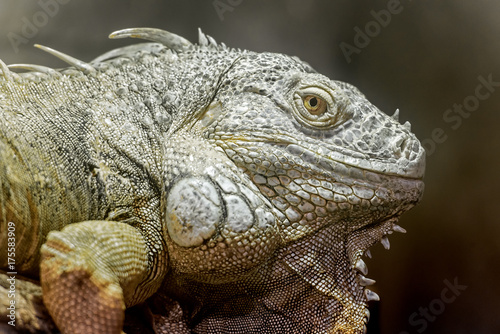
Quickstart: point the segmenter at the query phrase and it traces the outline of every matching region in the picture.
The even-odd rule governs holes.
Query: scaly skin
[[[5,272],[12,271],[7,264],[8,223],[15,225],[15,269],[20,275],[40,280],[44,303],[58,328],[64,333],[121,333],[125,308],[148,301],[156,333],[364,333],[368,315],[366,303],[379,297],[365,287],[374,282],[364,276],[367,270],[361,256],[379,240],[388,248],[387,234],[404,230],[396,224],[400,215],[418,203],[423,193],[424,150],[409,128],[378,110],[353,86],[326,78],[295,57],[230,49],[201,33],[199,45],[192,45],[182,38],[164,31],[140,28],[118,32],[113,37],[140,37],[159,42],[125,48],[102,56],[89,64],[58,54],[74,67],[59,71],[28,65],[29,73],[14,74],[1,63],[3,74],[0,78],[0,264]],[[32,305],[33,319],[40,306]]]

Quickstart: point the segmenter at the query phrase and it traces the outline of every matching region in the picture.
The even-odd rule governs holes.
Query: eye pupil
[[[318,101],[316,97],[314,97],[310,99],[309,102],[310,106],[312,107],[316,107],[318,105]]]

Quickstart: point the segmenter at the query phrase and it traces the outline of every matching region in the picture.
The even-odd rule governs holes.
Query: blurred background
[[[391,250],[386,252],[379,244],[372,249],[373,259],[367,261],[370,271],[369,277],[377,280],[376,289],[382,301],[374,305],[369,333],[500,333],[500,258],[500,216],[497,202],[500,188],[500,1],[484,0],[469,1],[457,0],[430,1],[392,0],[379,1],[319,0],[314,1],[284,0],[271,1],[219,0],[212,1],[99,0],[0,0],[0,58],[7,63],[32,63],[65,68],[62,62],[32,47],[34,43],[46,45],[87,61],[110,49],[136,42],[131,40],[107,40],[108,34],[116,29],[145,26],[163,28],[196,42],[198,28],[229,46],[258,51],[269,51],[296,55],[330,78],[349,82],[357,86],[380,109],[391,115],[397,107],[401,110],[401,122],[410,121],[414,132],[428,150],[425,195],[420,205],[403,216],[400,223],[409,233],[390,236]]]

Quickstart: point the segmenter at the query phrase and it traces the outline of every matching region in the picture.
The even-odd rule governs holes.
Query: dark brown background
[[[363,30],[374,18],[372,12],[387,8],[389,1],[315,1],[281,0],[277,1],[219,0],[234,10],[223,12],[221,21],[212,1],[107,0],[67,0],[47,22],[39,21],[39,30],[15,51],[8,36],[13,33],[23,36],[23,18],[32,23],[42,9],[38,1],[14,0],[0,0],[0,58],[9,64],[24,62],[60,67],[66,66],[58,60],[30,46],[35,43],[47,45],[85,60],[90,60],[107,50],[133,41],[107,41],[107,35],[114,30],[127,27],[144,26],[163,28],[195,41],[198,27],[227,45],[257,51],[274,51],[298,56],[329,77],[353,83],[363,91],[371,101],[389,114],[400,107],[402,122],[409,120],[421,141],[430,138],[434,129],[441,128],[448,140],[439,144],[428,158],[426,177],[426,193],[421,204],[402,218],[401,223],[409,233],[391,237],[391,252],[384,251],[379,244],[373,250],[374,259],[367,261],[370,269],[369,277],[377,280],[377,290],[382,299],[371,325],[382,333],[500,333],[499,285],[500,223],[497,203],[500,190],[500,136],[500,86],[454,130],[443,118],[446,110],[474,95],[479,75],[500,83],[500,2],[483,0],[401,1],[401,12],[392,16],[389,24],[378,32],[365,47],[348,62],[341,51],[340,42],[354,44],[356,26]],[[459,284],[468,286],[454,301],[439,309],[441,293],[446,286],[444,280],[452,282],[456,278]],[[413,313],[433,305],[436,315],[423,322],[411,323],[408,319]]]

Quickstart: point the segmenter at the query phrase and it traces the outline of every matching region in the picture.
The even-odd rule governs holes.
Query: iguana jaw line
[[[385,162],[380,159],[372,158],[364,154],[340,147],[330,145],[318,148],[286,135],[280,134],[267,135],[258,133],[250,134],[240,134],[236,135],[229,133],[217,133],[216,135],[228,142],[232,142],[239,146],[246,146],[245,143],[250,143],[253,145],[263,145],[265,144],[282,147],[288,152],[297,156],[309,156],[317,159],[311,166],[321,166],[325,169],[324,173],[337,173],[342,174],[347,168],[353,168],[386,176],[394,176],[407,179],[423,180],[425,160],[423,153],[413,161],[406,162],[406,166],[402,167],[394,168],[393,162]]]

